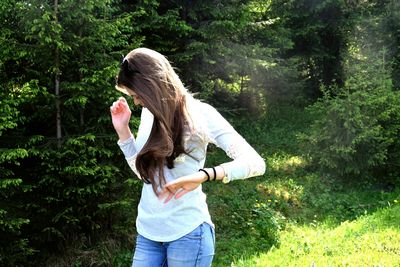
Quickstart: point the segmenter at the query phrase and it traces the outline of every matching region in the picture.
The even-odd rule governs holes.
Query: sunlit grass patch
[[[291,174],[299,168],[303,168],[307,163],[305,159],[302,157],[294,155],[282,154],[278,154],[276,153],[267,158],[268,169],[277,172],[282,172],[286,174]]]
[[[278,248],[272,248],[269,252],[260,254],[248,259],[239,260],[233,263],[232,266],[338,266],[400,266],[400,205],[397,204],[378,211],[373,214],[362,216],[358,219],[353,221],[346,221],[335,228],[331,228],[323,224],[311,225],[313,224],[303,225],[292,224],[281,235],[281,246]]]
[[[259,199],[269,207],[279,213],[285,217],[293,217],[294,214],[297,213],[302,206],[302,202],[304,187],[296,182],[296,181],[288,177],[281,177],[281,179],[271,180],[267,180],[257,184],[257,190],[260,195]]]

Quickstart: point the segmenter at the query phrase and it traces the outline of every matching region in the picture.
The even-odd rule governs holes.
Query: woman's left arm
[[[223,149],[229,157],[233,160],[214,167],[204,169],[194,173],[177,179],[165,185],[162,193],[159,198],[166,198],[164,202],[167,202],[173,198],[177,199],[189,192],[197,188],[203,182],[209,180],[223,180],[224,183],[239,179],[243,179],[264,174],[266,168],[264,160],[229,123],[215,108],[207,104],[202,104],[206,106],[203,111],[207,116],[206,134],[212,143]]]
[[[234,180],[248,178],[265,174],[264,173],[266,168],[264,159],[257,153],[253,147],[248,144],[248,143],[216,109],[207,104],[208,124],[208,135],[212,142],[225,151],[228,156],[233,160],[222,164],[219,167],[223,169],[223,176],[217,177],[223,180],[224,184]]]

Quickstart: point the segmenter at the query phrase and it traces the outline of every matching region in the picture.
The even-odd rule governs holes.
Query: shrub
[[[312,123],[309,133],[301,136],[305,151],[310,157],[313,163],[317,165],[320,171],[339,177],[357,177],[388,176],[400,173],[400,156],[398,152],[400,148],[400,142],[398,138],[400,131],[400,92],[392,90],[390,79],[385,79],[377,83],[366,80],[357,79],[348,81],[343,91],[334,97],[327,95],[308,109],[317,119]]]
[[[100,236],[110,232],[116,237],[124,236],[133,231],[135,204],[141,184],[134,176],[125,162],[116,144],[115,135],[86,133],[63,138],[60,147],[54,138],[32,133],[33,131],[25,130],[29,123],[40,125],[30,108],[38,106],[38,98],[51,98],[47,92],[33,81],[9,92],[5,90],[0,93],[0,144],[0,266],[25,266],[42,265],[41,262],[51,254],[56,254],[79,240],[88,240],[84,245],[93,245]]]

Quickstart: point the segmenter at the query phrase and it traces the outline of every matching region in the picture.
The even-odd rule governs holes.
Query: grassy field
[[[323,223],[296,225],[297,224],[290,225],[281,233],[282,245],[278,248],[273,247],[270,251],[261,253],[245,259],[240,259],[231,264],[233,266],[400,266],[400,232],[399,228],[400,216],[400,205],[396,205],[378,210],[372,214],[361,216],[360,218],[350,221],[345,221],[336,227],[332,227]]]
[[[263,177],[253,178],[243,181],[236,181],[228,185],[216,184],[207,184],[205,188],[211,213],[216,226],[217,238],[217,250],[213,266],[372,266],[400,266],[400,185],[394,188],[385,188],[382,184],[362,181],[339,181],[317,174],[299,151],[298,135],[306,132],[310,119],[306,112],[293,108],[284,108],[256,121],[244,120],[235,122],[237,130],[260,152],[267,162],[267,172]],[[217,164],[226,159],[222,152],[214,148],[210,148],[209,164]]]

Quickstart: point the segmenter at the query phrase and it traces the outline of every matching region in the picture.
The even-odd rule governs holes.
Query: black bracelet
[[[212,167],[214,175],[213,181],[214,180],[215,182],[216,179],[216,175],[217,177],[216,171],[214,167]]]
[[[207,180],[205,181],[210,181],[210,176],[207,171],[203,169],[200,169],[198,170],[204,172],[207,176]]]

